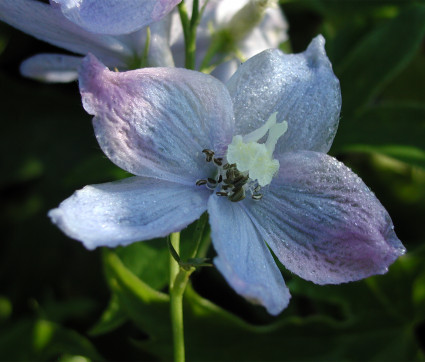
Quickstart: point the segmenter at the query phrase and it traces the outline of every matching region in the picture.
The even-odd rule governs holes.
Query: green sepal
[[[182,232],[180,247],[180,255],[176,252],[171,243],[169,237],[167,240],[167,244],[170,252],[176,262],[179,263],[180,267],[186,270],[206,266],[211,266],[210,259],[204,257],[210,242],[210,237],[208,223],[208,214],[205,212],[201,217]]]

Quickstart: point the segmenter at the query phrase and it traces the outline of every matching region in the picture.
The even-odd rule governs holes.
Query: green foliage
[[[363,112],[353,119],[348,121],[342,120],[340,124],[338,136],[333,145],[333,152],[358,151],[380,153],[407,163],[425,168],[425,151],[424,147],[425,133],[425,106],[421,104],[403,103],[390,102],[392,103],[383,104],[369,107]]]
[[[370,31],[346,56],[341,63],[335,66],[335,70],[340,79],[343,98],[343,108],[342,117],[350,116],[354,113],[358,112],[376,96],[386,84],[408,64],[416,53],[423,39],[425,32],[425,5],[414,5],[400,11],[399,15]]]
[[[327,304],[342,312],[338,317],[316,312],[304,317],[292,314],[284,315],[267,325],[253,325],[228,312],[200,296],[190,287],[186,294],[184,310],[187,360],[339,360],[410,360],[422,355],[415,336],[415,328],[423,319],[424,287],[419,283],[424,277],[422,264],[423,252],[412,256],[403,257],[393,267],[389,275],[370,278],[366,281],[339,286],[316,286],[295,277],[289,284],[296,303],[302,296],[314,303]],[[106,251],[104,261],[110,287],[117,297],[120,305],[130,319],[148,335],[148,339],[137,343],[138,347],[164,360],[172,359],[171,329],[168,313],[169,307],[167,295],[154,291],[132,273],[112,251]]]
[[[33,318],[29,319],[22,319],[17,321],[11,325],[4,325],[0,334],[0,358],[3,360],[48,360],[55,359],[62,355],[79,356],[83,356],[92,360],[101,361],[103,360],[92,344],[88,339],[72,330],[63,327],[59,324],[40,318]]]

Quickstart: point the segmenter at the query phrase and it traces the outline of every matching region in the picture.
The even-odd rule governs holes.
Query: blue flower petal
[[[118,67],[124,66],[127,59],[133,55],[132,50],[122,41],[116,38],[109,36],[94,34],[83,29],[66,19],[57,7],[32,0],[0,0],[0,20],[5,22],[16,28],[37,38],[57,46],[79,54],[86,54],[90,52],[101,58],[105,62],[111,63]]]
[[[358,280],[372,275],[386,273],[388,266],[406,251],[394,232],[390,216],[374,195],[357,175],[337,160],[325,154],[307,151],[284,154],[280,159],[280,170],[268,189],[264,189],[264,197],[258,202],[246,200],[246,207],[257,227],[279,260],[290,270],[303,278],[319,284],[335,284]]]
[[[211,232],[213,244],[218,256],[214,259],[214,263],[235,291],[253,303],[263,305],[271,315],[278,315],[289,303],[290,295],[282,276],[269,250],[248,216],[239,203],[232,203],[226,198],[220,198],[214,195],[210,199],[208,203],[208,211],[210,216]]]
[[[341,104],[341,98],[339,82],[333,73],[331,64],[326,55],[324,47],[324,40],[323,36],[317,36],[311,43],[305,52],[298,54],[285,54],[276,49],[267,50],[253,57],[243,64],[229,81],[227,85],[233,100],[236,124],[236,133],[242,135],[246,134],[258,128],[267,121],[271,113],[278,112],[277,117],[278,122],[288,121],[288,129],[284,136],[280,138],[275,151],[276,155],[287,151],[308,150],[327,152],[330,148],[337,129]]]
[[[137,241],[166,236],[173,232],[179,231],[200,217],[207,207],[207,202],[210,192],[207,190],[155,179],[138,177],[133,177],[120,181],[88,186],[76,192],[70,197],[62,202],[58,208],[50,211],[49,215],[53,222],[68,236],[82,242],[86,248],[91,249],[101,246],[114,247],[120,245],[126,245]]]
[[[27,59],[21,64],[20,69],[22,75],[34,79],[46,82],[69,82],[78,79],[78,68],[83,58],[79,57],[57,54],[46,54],[38,54]]]
[[[89,31],[95,33],[117,35],[130,33],[159,20],[171,11],[181,0],[101,0],[52,0],[61,5],[62,12],[69,20]]]
[[[230,97],[225,86],[212,76],[184,69],[170,68],[148,68],[125,72],[111,72],[91,55],[84,59],[80,74],[80,88],[83,104],[87,112],[95,116],[93,122],[97,139],[104,153],[118,166],[135,175],[160,178],[172,181],[178,180],[193,185],[197,179],[210,177],[213,171],[212,166],[206,163],[202,150],[211,149],[220,155],[224,154],[231,139],[234,125],[232,105]]]

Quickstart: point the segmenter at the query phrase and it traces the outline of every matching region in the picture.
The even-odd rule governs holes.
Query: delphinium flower
[[[148,68],[125,72],[111,72],[91,54],[84,59],[80,75],[80,88],[84,109],[92,115],[95,133],[102,150],[115,164],[136,176],[121,181],[89,186],[77,191],[48,214],[54,223],[70,237],[79,240],[90,250],[100,246],[113,247],[167,235],[181,230],[208,211],[213,245],[217,253],[213,263],[237,292],[252,302],[265,306],[269,313],[276,315],[288,305],[290,295],[269,248],[287,269],[317,284],[335,284],[357,280],[376,274],[386,273],[388,266],[405,250],[395,233],[388,213],[361,179],[339,161],[327,155],[337,129],[341,103],[340,87],[325,53],[323,37],[317,36],[304,53],[287,55],[277,50],[267,50],[251,58],[241,66],[226,85],[213,77],[198,72],[175,68]]]
[[[212,52],[210,61],[204,67],[213,69],[211,74],[222,80],[228,80],[236,70],[240,63],[266,49],[275,48],[288,39],[287,31],[288,25],[276,1],[270,0],[235,0],[231,1],[215,0],[204,1],[200,0],[200,8],[204,7],[202,18],[197,30],[197,42],[196,46],[197,70],[201,67],[208,51]],[[170,41],[176,66],[184,66],[184,50],[183,31],[178,13],[174,11],[172,18],[171,36]],[[185,0],[190,13],[192,1]],[[211,63],[217,63],[216,67],[211,67]]]
[[[169,38],[170,19],[158,20],[173,8],[181,0],[171,0],[155,1],[147,0],[89,1],[53,0],[48,4],[33,0],[1,0],[0,5],[0,20],[39,39],[79,55],[94,54],[103,62],[109,66],[124,69],[138,68],[144,65],[157,66],[174,66],[169,45]],[[21,72],[24,76],[48,82],[67,82],[77,79],[78,75],[77,69],[83,57],[78,56],[59,54],[38,54],[24,61],[21,66]],[[144,54],[147,35],[147,27],[150,23],[149,53]]]

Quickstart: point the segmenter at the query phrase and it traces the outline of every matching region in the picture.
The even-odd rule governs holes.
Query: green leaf
[[[2,360],[51,360],[63,355],[74,355],[83,356],[95,361],[102,361],[102,358],[88,339],[74,331],[63,327],[57,324],[44,319],[22,319],[10,325],[9,328],[4,328],[0,333],[0,348]]]
[[[416,4],[406,8],[395,18],[388,21],[369,34],[349,53],[344,62],[337,67],[335,71],[340,80],[343,98],[343,117],[349,117],[361,107],[365,105],[380,92],[383,86],[387,83],[407,65],[416,53],[422,41],[425,31],[425,5]]]
[[[187,359],[200,361],[205,360],[263,360],[345,360],[349,358],[353,360],[385,360],[392,359],[399,360],[412,359],[420,351],[411,330],[386,315],[378,311],[373,315],[359,315],[354,318],[338,320],[322,315],[316,315],[305,317],[283,316],[273,323],[262,326],[251,325],[202,298],[189,288],[185,296],[184,317]],[[143,347],[148,351],[166,360],[172,359],[171,352],[168,347],[169,341],[156,339]]]
[[[292,4],[316,11],[324,16],[338,16],[350,14],[352,15],[363,14],[375,10],[378,8],[384,8],[398,6],[406,6],[415,2],[417,0],[374,0],[372,1],[358,0],[289,0],[279,0],[283,5]]]
[[[103,249],[103,257],[105,272],[108,284],[113,292],[117,296],[120,306],[140,329],[147,332],[151,331],[155,332],[150,337],[157,338],[171,338],[169,327],[170,320],[169,317],[169,296],[154,289],[140,279],[125,266],[116,253],[107,249]]]
[[[410,65],[388,85],[380,96],[380,99],[386,102],[391,101],[405,101],[425,103],[425,94],[424,90],[425,78],[425,49],[420,48],[415,57],[409,64]]]
[[[39,359],[44,360],[49,359],[55,356],[64,354],[81,355],[86,357],[92,360],[101,361],[103,360],[89,340],[72,330],[67,329],[61,326],[45,320],[38,321],[34,327],[34,334],[39,333],[38,335],[40,339],[34,341],[34,346],[36,350],[39,350],[40,355]]]
[[[4,297],[0,295],[0,324],[10,318],[12,311],[13,308],[11,303],[9,299]]]
[[[161,290],[168,285],[169,275],[169,251],[166,246],[166,239],[156,239],[148,241],[138,242],[125,247],[119,247],[114,250],[123,266],[130,273],[151,287],[157,290]],[[198,222],[195,222],[183,231],[184,241],[182,244],[182,256],[190,262],[204,266],[207,259],[203,258],[195,259],[190,259],[198,250],[200,240],[204,237],[209,237],[209,230],[207,226],[208,215],[204,214]],[[127,319],[127,315],[120,306],[118,296],[113,294],[110,302],[100,319],[90,331],[90,335],[97,335],[106,333],[113,330],[123,324]],[[110,262],[107,270],[116,270],[117,265]]]
[[[52,322],[62,323],[71,320],[75,321],[79,320],[83,320],[93,313],[95,307],[95,303],[92,299],[83,297],[70,298],[70,299],[63,301],[57,301],[52,296],[48,296],[40,305],[34,299],[34,307],[40,316]]]
[[[118,298],[114,293],[110,300],[109,304],[105,310],[97,323],[90,329],[88,333],[92,336],[96,336],[108,333],[119,327],[123,324],[128,320],[126,313],[121,309],[119,303]]]
[[[168,285],[169,269],[168,263],[169,253],[165,238],[161,239],[156,239],[134,243],[128,246],[115,248],[115,251],[125,266],[134,274],[154,289],[160,290]]]
[[[364,112],[354,119],[347,121],[341,120],[338,132],[333,145],[332,152],[337,153],[347,151],[373,152],[380,153],[407,163],[418,166],[425,167],[425,106],[417,104],[412,104],[404,103],[400,104],[392,103],[394,104],[382,105],[368,108]]]
[[[332,300],[335,305],[345,305],[340,317],[331,317],[325,314],[302,317],[294,316],[286,311],[271,324],[259,326],[250,324],[201,297],[191,287],[187,289],[184,299],[184,318],[187,360],[194,360],[364,360],[408,360],[416,358],[421,353],[409,321],[411,314],[402,315],[406,307],[400,297],[410,293],[411,283],[407,281],[413,273],[401,274],[401,280],[394,280],[390,278],[383,283],[381,277],[371,284],[362,282],[336,286],[321,287],[298,279],[289,286],[294,294],[293,303],[297,303],[297,298],[305,291],[311,291],[309,297],[313,299]],[[113,252],[108,251],[105,255],[105,261],[109,283],[118,296],[120,303],[134,322],[149,336],[148,340],[136,342],[140,348],[164,360],[172,360],[171,328],[169,318],[168,296],[151,289],[127,269]],[[401,300],[388,308],[388,303],[385,299],[390,296]],[[399,287],[393,292],[389,293],[388,287],[394,288],[395,281]]]

